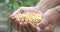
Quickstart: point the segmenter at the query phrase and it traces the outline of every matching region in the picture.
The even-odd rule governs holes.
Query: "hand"
[[[50,9],[47,11],[45,13],[43,17],[43,19],[41,23],[40,24],[43,22],[45,22],[45,24],[43,24],[45,27],[44,32],[54,32],[56,26],[60,18],[60,6],[57,6],[57,7]]]
[[[54,32],[56,26],[58,21],[60,18],[60,13],[59,15],[60,11],[59,13],[60,9],[60,6],[58,6],[54,8],[48,10],[44,13],[42,21],[36,26],[35,27],[32,23],[28,23],[32,31],[33,30],[35,32]],[[27,24],[26,23],[26,25],[27,25]]]
[[[54,29],[55,29],[57,22],[59,19],[60,14],[58,13],[58,11],[56,10],[57,8],[50,9],[45,12],[43,16],[43,18],[42,21],[36,26],[31,23],[21,23],[21,22],[13,21],[12,23],[16,22],[15,24],[18,24],[17,26],[19,29],[18,30],[21,30],[21,32],[54,32]],[[25,10],[22,10],[25,11]],[[20,10],[21,11],[21,10]],[[29,11],[30,11],[30,10]],[[35,10],[36,11],[36,10]],[[32,12],[32,11],[31,11]],[[18,24],[19,23],[19,24]],[[16,26],[16,25],[15,26]]]
[[[10,16],[9,18],[11,19],[11,23],[14,28],[22,32],[27,32],[31,29],[28,28],[28,31],[26,27],[28,27],[28,24],[25,28],[25,24],[20,22],[17,20],[16,20],[15,16],[20,13],[27,12],[32,12],[41,14],[42,13],[33,7],[21,7],[17,10],[11,15]],[[32,32],[31,30],[30,32]],[[26,24],[27,24],[27,23],[26,22]]]

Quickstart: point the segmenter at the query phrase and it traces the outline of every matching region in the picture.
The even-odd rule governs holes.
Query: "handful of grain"
[[[35,25],[41,21],[42,20],[42,16],[40,14],[36,13],[28,12],[23,12],[25,13],[21,13],[15,16],[17,20],[23,23],[26,22],[30,22],[34,24]]]

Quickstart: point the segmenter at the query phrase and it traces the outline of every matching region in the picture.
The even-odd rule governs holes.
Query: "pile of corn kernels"
[[[41,21],[42,20],[42,16],[40,14],[36,13],[29,12],[25,12],[23,13],[17,14],[16,17],[17,20],[23,23],[24,22],[30,22],[34,24],[35,25]]]

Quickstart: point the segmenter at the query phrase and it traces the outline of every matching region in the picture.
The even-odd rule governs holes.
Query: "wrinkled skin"
[[[33,7],[22,7],[20,8],[13,13],[9,18],[11,19],[11,23],[15,29],[16,29],[21,32],[54,32],[57,22],[59,19],[60,14],[58,13],[56,9],[51,9],[46,11],[44,14]],[[16,17],[15,19],[14,16],[20,13],[24,13],[22,12],[32,12],[36,13],[43,14],[43,18],[41,22],[36,25],[38,26],[36,26],[33,24],[29,22],[30,23],[22,23],[17,20],[16,21]]]

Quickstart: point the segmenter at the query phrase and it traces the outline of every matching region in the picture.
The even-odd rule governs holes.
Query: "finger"
[[[23,27],[23,23],[21,22],[19,22],[18,27],[18,31],[20,32],[24,32],[22,31]]]
[[[28,23],[31,29],[32,30],[34,31],[32,32],[40,32],[42,30],[40,28],[31,23]]]
[[[23,24],[24,23],[20,22],[19,23],[18,31],[21,32],[26,32],[23,26]]]
[[[13,25],[14,25],[16,18],[12,20],[11,18],[10,24]]]
[[[28,32],[33,32],[29,26],[28,23],[24,22],[24,26]]]
[[[28,32],[27,31],[24,27],[22,31],[24,32]]]
[[[21,31],[22,27],[22,22],[19,22],[16,18],[13,23],[13,26],[16,30]]]
[[[23,22],[23,27],[22,31],[24,32],[28,32],[28,31],[25,27],[24,23]]]
[[[12,16],[13,17],[9,17],[11,25],[12,24],[13,24],[16,19],[16,18]]]
[[[18,30],[18,26],[19,24],[18,20],[15,19],[13,25],[16,30]]]
[[[19,32],[27,32],[25,28],[24,27],[23,23],[21,22],[20,21],[17,27],[19,28],[17,28]]]
[[[24,26],[24,24],[16,19],[16,24],[18,24],[14,26],[16,26],[18,31],[23,32],[27,32]]]
[[[36,32],[36,25],[35,27],[32,23],[28,23],[28,24],[33,32]]]

